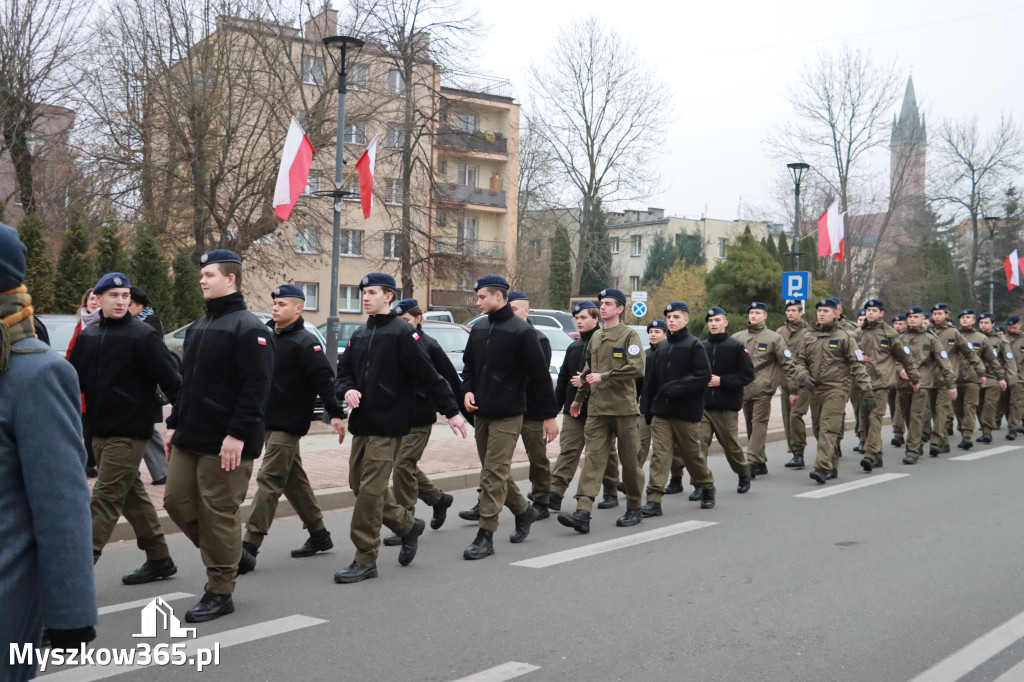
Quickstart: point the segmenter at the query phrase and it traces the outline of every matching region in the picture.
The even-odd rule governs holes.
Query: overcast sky
[[[978,116],[983,129],[988,130],[1004,110],[1024,118],[1024,70],[1019,48],[1024,36],[1024,0],[976,0],[972,3],[950,0],[863,0],[851,3],[794,0],[784,3],[744,0],[729,2],[667,2],[607,0],[516,0],[513,4],[467,0],[478,7],[489,32],[482,41],[475,70],[511,79],[518,101],[528,103],[527,69],[531,59],[541,59],[554,40],[560,25],[591,13],[623,34],[656,69],[673,93],[674,114],[664,156],[655,162],[664,179],[663,189],[641,204],[663,208],[670,214],[698,217],[707,209],[708,218],[735,219],[742,199],[744,218],[755,208],[775,209],[770,188],[787,173],[784,165],[769,158],[764,141],[769,131],[792,114],[784,96],[804,61],[814,59],[819,49],[835,49],[846,43],[868,48],[879,63],[896,57],[913,78],[919,105],[927,117],[930,132],[941,118]]]

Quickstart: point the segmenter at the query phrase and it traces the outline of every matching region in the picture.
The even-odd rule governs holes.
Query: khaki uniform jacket
[[[753,365],[755,373],[754,381],[743,388],[744,399],[771,397],[780,384],[786,384],[790,392],[795,393],[799,390],[800,384],[796,377],[794,355],[780,334],[767,329],[763,323],[755,325],[748,325],[747,329],[736,333],[732,336],[742,343],[747,350]]]
[[[933,323],[932,330],[940,339],[943,349],[947,351],[953,373],[959,378],[963,376],[963,366],[968,364],[973,371],[972,374],[977,377],[985,375],[985,367],[980,356],[972,347],[956,327],[947,322],[941,323]]]
[[[801,384],[809,375],[817,385],[812,390],[820,394],[833,390],[849,391],[851,385],[855,385],[861,392],[872,392],[872,387],[870,379],[861,359],[861,354],[856,341],[849,332],[834,325],[823,326],[816,324],[809,328],[802,347],[796,357],[796,366],[798,378]]]
[[[1010,359],[1016,360],[1017,369],[1017,373],[1016,377],[1019,382],[1024,381],[1024,363],[1019,360],[1024,357],[1024,335],[1016,335],[1007,332],[1003,338],[1008,342],[1010,347],[1008,352],[1015,357]]]
[[[1011,339],[998,335],[1001,344],[1000,351],[1000,359],[1003,366],[1008,387],[1015,386],[1021,381],[1019,372],[1024,370],[1024,363],[1019,362],[1020,354],[1019,347],[1024,344],[1018,341],[1015,347]]]
[[[986,386],[995,382],[1006,378],[1001,360],[1002,352],[1001,348],[1002,340],[996,334],[988,335],[971,327],[967,329],[961,328],[961,333],[971,347],[973,351],[981,360],[985,367]],[[959,383],[980,383],[980,377],[974,369],[971,363],[966,363],[960,367]]]
[[[859,331],[858,342],[874,390],[891,388],[895,386],[898,373],[897,363],[901,364],[913,384],[918,383],[919,379],[917,364],[910,349],[902,342],[898,333],[891,326],[880,320],[874,323],[866,321]]]
[[[921,388],[951,389],[956,387],[957,376],[953,373],[948,352],[941,346],[941,342],[937,335],[930,331],[920,328],[908,327],[903,339],[906,345],[910,347],[914,358],[918,365]],[[900,377],[897,381],[897,388],[906,391],[912,390],[910,383]]]
[[[640,338],[637,332],[623,323],[609,329],[601,329],[595,332],[586,349],[582,377],[595,372],[601,374],[601,381],[593,385],[583,382],[577,392],[576,402],[588,402],[588,416],[626,416],[639,414],[637,395],[637,379],[645,376],[645,356]]]
[[[799,318],[796,322],[792,323],[788,322],[776,330],[776,331],[783,339],[795,357],[800,350],[809,328],[807,321],[803,318]]]

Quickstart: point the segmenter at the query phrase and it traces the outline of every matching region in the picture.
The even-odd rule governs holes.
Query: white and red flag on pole
[[[314,148],[297,120],[293,118],[290,124],[285,144],[276,184],[273,203],[276,215],[283,220],[288,220],[297,201],[307,184]]]
[[[1016,248],[1008,257],[1004,259],[1003,264],[1007,279],[1007,285],[1009,291],[1021,285],[1021,260]]]
[[[358,174],[361,204],[363,212],[364,219],[368,219],[371,213],[372,203],[373,179],[375,164],[377,141],[379,135],[377,135],[371,141],[367,148],[355,164]]]
[[[831,256],[841,262],[844,258],[844,240],[845,236],[844,221],[845,213],[840,213],[838,199],[818,218],[818,257],[825,257]]]

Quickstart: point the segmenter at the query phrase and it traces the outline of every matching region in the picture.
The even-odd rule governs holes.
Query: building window
[[[385,233],[383,236],[383,257],[386,259],[398,259],[398,253],[399,233]]]
[[[458,164],[457,184],[460,185],[476,188],[478,179],[479,169],[477,165],[462,164]]]
[[[339,292],[338,313],[359,313],[361,310],[361,296],[358,286],[348,285],[339,285]]]
[[[361,145],[366,144],[365,123],[354,123],[346,125],[344,133],[344,140],[346,143],[361,144]]]
[[[630,281],[631,291],[639,291],[641,284],[640,280],[640,276],[631,276]]]
[[[30,131],[25,134],[25,141],[28,152],[35,157],[43,148],[43,138],[42,134],[36,131]]]
[[[717,258],[722,259],[726,258],[726,250],[727,238],[718,238],[718,247]]]
[[[348,179],[344,181],[342,188],[347,194],[342,199],[346,201],[360,201],[361,197],[358,179],[358,175],[354,172]]]
[[[405,131],[403,127],[399,126],[389,126],[386,137],[386,147],[393,149],[402,149],[405,144]]]
[[[443,159],[439,159],[437,163],[437,171],[439,175],[446,175],[447,171],[447,162]]]
[[[610,238],[611,252],[612,254],[616,254],[620,252],[619,240],[618,236]]]
[[[318,310],[318,283],[304,282],[296,282],[296,285],[301,287],[303,289],[305,296],[304,310],[309,311],[314,311]]]
[[[394,69],[389,71],[388,80],[388,94],[393,95],[404,95],[406,86],[404,73],[400,70]]]
[[[642,255],[642,235],[633,235],[632,238],[632,256],[638,256]]]
[[[363,230],[342,229],[340,232],[340,251],[341,255],[356,256],[362,255],[362,246]]]
[[[465,217],[458,220],[456,248],[458,253],[465,255],[475,253],[476,249],[477,233],[477,219]]]
[[[389,178],[385,180],[385,194],[384,201],[389,204],[402,205],[404,197],[402,190],[402,183],[400,179]]]
[[[322,85],[324,81],[324,64],[323,60],[315,57],[302,56],[302,78],[304,83],[312,85]]]
[[[305,187],[302,194],[309,197],[320,190],[320,184],[321,176],[317,173],[310,173]]]
[[[318,234],[316,228],[312,227],[296,227],[296,234],[295,249],[296,253],[305,254],[314,254],[318,253]]]
[[[542,241],[539,239],[534,239],[529,241],[529,252],[532,258],[536,259],[540,259],[542,256]]]
[[[472,133],[478,131],[478,116],[475,114],[458,114],[458,126],[460,131],[468,133]]]
[[[348,70],[346,74],[346,83],[348,88],[354,90],[359,91],[366,90],[368,78],[368,66],[355,66]]]

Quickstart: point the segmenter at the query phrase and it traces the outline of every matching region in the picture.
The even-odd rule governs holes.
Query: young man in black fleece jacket
[[[369,273],[360,283],[363,310],[369,315],[366,325],[356,330],[339,362],[337,391],[350,406],[349,428],[353,437],[348,483],[357,497],[351,523],[350,537],[356,548],[355,560],[348,567],[333,576],[337,583],[353,583],[377,576],[376,561],[380,544],[380,530],[382,523],[403,539],[398,561],[404,567],[414,559],[425,523],[395,501],[388,484],[403,439],[410,433],[416,409],[416,390],[419,386],[446,417],[453,431],[466,437],[466,425],[449,385],[436,371],[418,331],[389,308],[396,296],[396,281],[386,273]]]
[[[324,525],[321,510],[303,467],[300,454],[300,438],[309,432],[316,396],[320,396],[331,424],[341,441],[344,437],[344,411],[334,392],[335,376],[319,340],[305,328],[302,314],[306,293],[295,284],[283,284],[274,289],[271,295],[273,300],[272,319],[266,323],[275,338],[273,383],[266,409],[265,456],[257,475],[258,488],[250,509],[238,573],[243,574],[255,569],[258,551],[273,522],[279,499],[283,493],[309,532],[309,537],[303,546],[291,551],[291,557],[307,557],[334,547],[331,537]]]
[[[528,404],[536,406],[536,413],[542,420],[542,435],[546,443],[558,436],[557,409],[547,363],[534,329],[525,321],[515,316],[507,300],[509,284],[502,276],[486,275],[476,282],[477,305],[488,317],[473,326],[464,355],[463,385],[464,405],[473,414],[477,448],[482,464],[478,536],[464,552],[465,559],[481,559],[493,554],[493,532],[498,528],[498,516],[503,506],[508,506],[515,515],[515,529],[509,542],[518,543],[526,539],[537,512],[520,492],[511,475],[512,455],[522,429],[523,416]]]
[[[85,403],[94,452],[99,464],[99,472],[90,503],[93,532],[93,558],[97,562],[122,513],[134,530],[139,548],[146,552],[146,563],[121,579],[126,584],[141,584],[168,577],[176,573],[155,509],[140,478],[139,466],[151,436],[153,399],[158,384],[173,403],[176,399],[181,381],[170,353],[159,334],[151,327],[135,320],[129,312],[130,282],[122,272],[104,274],[93,290],[100,297],[100,322],[81,331],[68,359],[77,372]]]
[[[728,322],[725,309],[714,307],[705,314],[710,336],[703,342],[710,361],[712,373],[704,399],[704,411],[701,423],[701,452],[706,459],[713,434],[722,446],[730,465],[739,478],[737,492],[742,494],[750,490],[750,468],[743,449],[738,440],[738,414],[743,406],[744,387],[754,381],[755,371],[748,351],[741,341],[729,335],[727,331]]]
[[[167,422],[165,441],[169,465],[164,504],[168,515],[200,550],[208,573],[203,599],[185,614],[187,623],[207,621],[234,612],[232,595],[242,550],[239,509],[247,490],[255,458],[260,455],[264,434],[264,412],[273,373],[273,334],[249,311],[239,290],[241,283],[241,258],[228,250],[214,250],[201,257],[201,282],[207,313],[188,328],[184,343],[182,387]]]

